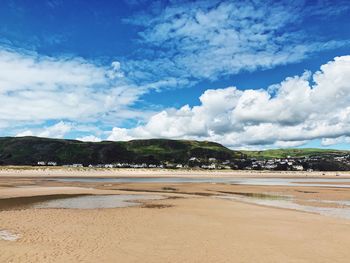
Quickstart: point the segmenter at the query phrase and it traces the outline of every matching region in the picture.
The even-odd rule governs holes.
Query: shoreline
[[[315,171],[311,172],[303,171],[273,171],[231,170],[207,170],[185,169],[155,169],[151,168],[147,169],[119,168],[88,168],[44,167],[5,166],[0,168],[0,177],[62,177],[142,177],[238,177],[286,177],[296,178],[305,177],[339,178],[350,178],[350,171]]]

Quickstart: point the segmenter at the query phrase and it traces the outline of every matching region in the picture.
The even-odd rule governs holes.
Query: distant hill
[[[233,151],[217,143],[204,141],[178,140],[159,139],[141,140],[134,140],[126,142],[115,142],[109,141],[97,142],[83,142],[75,140],[55,139],[32,137],[6,137],[0,138],[0,165],[33,165],[40,161],[46,162],[51,161],[55,162],[59,165],[78,163],[83,165],[96,164],[107,164],[119,162],[136,163],[158,164],[162,162],[185,163],[192,157],[196,157],[202,159],[215,158],[218,160],[230,160],[241,157],[241,153],[237,151]]]
[[[279,149],[260,151],[236,151],[229,149],[218,143],[205,141],[183,140],[156,139],[142,140],[134,140],[126,142],[114,142],[110,141],[96,142],[83,142],[75,140],[57,139],[42,138],[41,137],[6,137],[0,138],[0,165],[35,165],[39,162],[57,162],[58,165],[77,164],[89,165],[121,163],[138,164],[144,163],[157,165],[167,163],[188,164],[189,158],[194,157],[200,159],[202,164],[208,162],[209,158],[214,158],[221,163],[227,160],[239,167],[244,167],[252,163],[244,159],[267,159],[291,157],[308,157],[313,156],[322,157],[323,161],[316,164],[319,166],[323,165],[334,166],[333,156],[348,155],[349,151],[318,149],[309,148],[305,149]],[[327,159],[330,165],[324,160]],[[331,169],[326,167],[321,169]]]
[[[332,156],[346,154],[350,154],[350,151],[346,151],[329,149],[307,148],[302,148],[298,149],[294,148],[290,148],[286,149],[273,149],[261,151],[242,151],[242,153],[246,155],[249,158],[265,159],[278,158],[287,158],[288,156],[293,157],[299,157],[324,156]]]

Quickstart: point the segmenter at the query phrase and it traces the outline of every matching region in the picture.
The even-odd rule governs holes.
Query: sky
[[[202,0],[198,1],[174,0],[161,1],[133,0],[1,0],[0,5],[0,136],[33,136],[76,139],[83,141],[97,141],[106,140],[121,141],[154,138],[189,139],[215,141],[233,149],[257,149],[299,147],[313,147],[350,149],[350,4],[348,0],[266,1],[249,0],[235,1]]]

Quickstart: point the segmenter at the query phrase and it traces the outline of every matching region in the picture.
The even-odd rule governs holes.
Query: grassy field
[[[261,151],[241,151],[245,154],[250,158],[262,158],[266,159],[273,158],[285,158],[289,156],[292,157],[305,157],[316,156],[323,155],[321,156],[329,155],[350,154],[350,152],[348,151],[335,150],[329,149],[307,148],[295,149],[296,148],[291,148],[289,149],[273,149]]]

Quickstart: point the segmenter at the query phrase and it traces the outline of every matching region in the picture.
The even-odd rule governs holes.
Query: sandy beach
[[[350,199],[349,189],[340,187],[326,187],[309,185],[295,186],[273,185],[245,185],[218,183],[130,182],[82,181],[78,182],[49,180],[59,176],[108,177],[143,176],[198,176],[204,174],[209,177],[228,176],[249,176],[238,172],[203,172],[145,171],[79,171],[59,169],[51,169],[42,174],[42,170],[18,169],[7,169],[0,171],[0,262],[348,262],[350,255],[350,220],[342,217],[304,211],[249,202],[250,198],[266,200],[282,197],[293,198],[293,203],[300,205],[311,204],[317,208],[332,208]],[[131,207],[92,209],[35,208],[31,205],[43,201],[71,196],[126,195],[161,195],[163,199],[157,200],[140,200],[139,205]],[[267,178],[278,177],[278,173],[253,173],[253,175]],[[283,174],[279,177],[307,178],[302,174]],[[313,178],[336,177],[327,173],[327,175],[313,174]],[[7,240],[1,236],[12,236],[14,240]],[[348,182],[338,182],[340,186]],[[345,174],[339,178],[348,178]]]
[[[255,170],[214,170],[192,169],[154,169],[150,168],[146,169],[119,168],[89,168],[85,167],[81,168],[67,167],[41,167],[33,166],[35,167],[27,166],[5,166],[0,169],[0,177],[6,176],[43,177],[47,176],[58,177],[80,176],[87,177],[127,177],[129,176],[133,177],[137,176],[140,177],[159,177],[161,176],[165,177],[169,176],[174,177],[180,176],[203,177],[210,177],[214,176],[225,177],[279,177],[333,177],[335,176],[350,177],[350,171],[315,171],[311,172],[303,171],[271,171],[263,170],[259,171]]]
[[[38,0],[0,0],[0,263],[350,263],[350,0],[279,1],[237,0]]]

